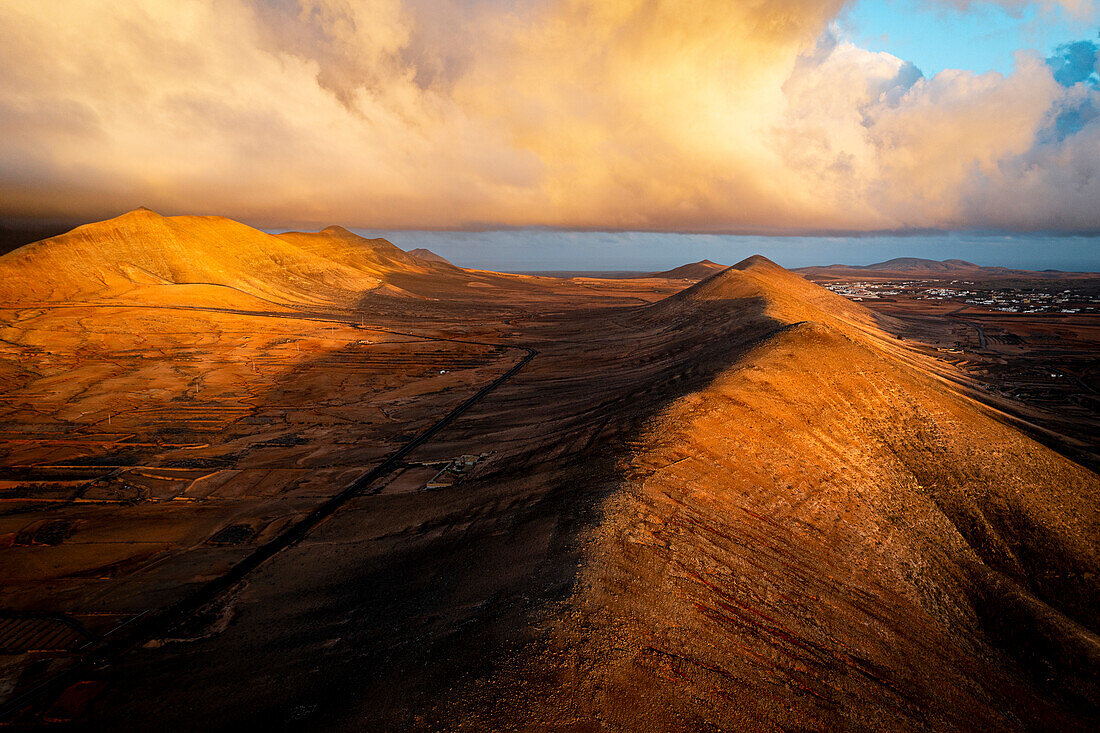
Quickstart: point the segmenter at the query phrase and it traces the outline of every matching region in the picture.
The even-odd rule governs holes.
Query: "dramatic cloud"
[[[839,41],[830,29],[845,0],[213,0],[0,2],[0,215],[95,217],[143,204],[168,212],[218,212],[259,223],[329,223],[379,228],[532,225],[590,228],[760,232],[981,227],[1078,231],[1100,229],[1100,123],[1095,43],[1067,44],[1048,59],[1022,52],[1012,76],[946,71],[927,79],[909,62]],[[1089,2],[1065,3],[1073,12],[1089,12]]]

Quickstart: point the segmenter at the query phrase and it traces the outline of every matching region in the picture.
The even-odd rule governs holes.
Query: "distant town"
[[[1071,314],[1100,312],[1100,295],[1078,289],[1053,286],[1048,290],[1033,287],[1025,288],[976,288],[974,282],[955,280],[946,287],[942,281],[912,280],[901,282],[870,282],[864,281],[820,283],[827,289],[855,301],[898,298],[951,301],[1007,313],[1060,313]]]

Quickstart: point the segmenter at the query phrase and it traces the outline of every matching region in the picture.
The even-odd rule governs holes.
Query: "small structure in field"
[[[444,467],[430,480],[425,485],[425,490],[444,488],[452,486],[456,483],[482,459],[488,456],[492,453],[483,453],[479,455],[464,454],[450,462]]]

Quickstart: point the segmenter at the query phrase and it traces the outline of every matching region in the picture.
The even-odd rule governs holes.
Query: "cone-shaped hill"
[[[244,729],[259,720],[352,730],[1096,730],[1100,707],[1100,476],[1030,438],[964,371],[891,334],[888,320],[756,255],[658,301],[682,284],[658,279],[573,280],[500,275],[431,262],[343,229],[273,235],[218,217],[165,217],[141,210],[18,249],[0,259],[0,299],[15,315],[4,334],[0,376],[23,433],[9,429],[5,467],[34,479],[9,499],[6,559],[43,587],[18,579],[7,595],[35,612],[151,609],[155,625],[189,588],[221,588],[216,599],[151,635],[140,620],[110,640],[108,683],[85,714],[88,729],[195,728],[195,720]],[[230,292],[253,312],[201,313],[117,308],[213,293]],[[83,665],[43,704],[41,721],[82,696]],[[331,323],[320,306],[356,304],[371,324]],[[210,583],[248,557],[266,557],[240,585]],[[213,541],[233,529],[259,528],[238,547]],[[271,313],[272,304],[318,304],[307,312]],[[198,315],[217,330],[175,326]],[[428,490],[428,482],[446,472],[455,482]],[[164,323],[163,338],[142,330],[145,323]],[[298,532],[300,517],[328,517]],[[266,555],[276,536],[293,541]]]
[[[425,248],[415,248],[417,249],[408,250],[407,254],[415,257],[421,260],[449,265],[454,265],[450,261],[430,250]]]
[[[876,329],[879,318],[862,306],[815,284],[758,254],[726,268],[650,307],[650,317],[660,319],[696,318],[710,312],[719,317],[729,317],[726,307],[734,307],[744,319],[754,312],[780,323],[790,324],[802,321],[816,321],[843,328]]]
[[[189,297],[223,297],[226,290],[241,304],[256,304],[256,300],[280,304],[345,303],[382,284],[387,273],[395,271],[424,272],[429,265],[405,254],[384,239],[368,240],[335,226],[315,234],[292,233],[274,236],[227,218],[208,216],[162,216],[147,209],[138,209],[116,218],[83,226],[61,235],[20,248],[0,258],[0,298],[9,303],[80,301],[122,297],[156,300],[187,293]]]
[[[727,268],[706,258],[698,262],[687,264],[665,271],[651,273],[648,277],[660,277],[674,279],[681,279],[700,280]]]

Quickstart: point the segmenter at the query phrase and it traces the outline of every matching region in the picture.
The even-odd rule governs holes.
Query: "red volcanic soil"
[[[1100,477],[1019,431],[1003,411],[983,401],[971,377],[890,331],[897,324],[756,256],[682,290],[656,279],[602,281],[509,276],[401,260],[409,255],[328,230],[279,240],[344,272],[376,272],[379,283],[363,291],[263,313],[203,304],[199,292],[181,309],[151,309],[123,298],[5,310],[6,480],[0,535],[10,536],[0,601],[7,609],[87,621],[91,647],[59,639],[50,666],[15,640],[3,669],[21,723],[59,717],[89,727],[134,729],[279,725],[357,730],[1090,729],[1098,723]],[[242,265],[221,282],[269,282]]]

